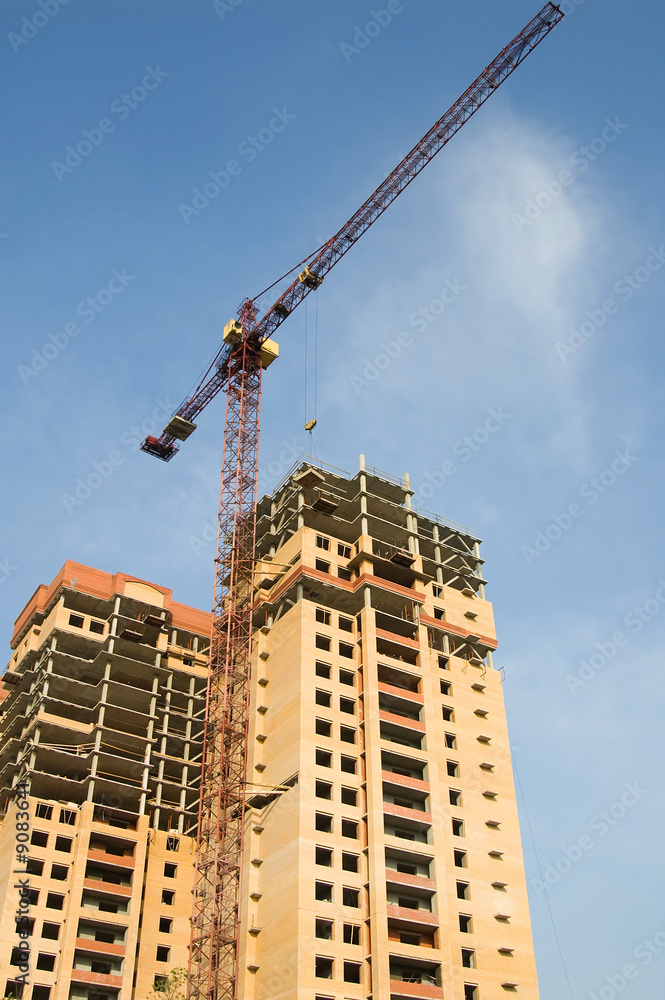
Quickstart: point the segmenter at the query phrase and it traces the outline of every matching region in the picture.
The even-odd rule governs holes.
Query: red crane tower
[[[564,16],[558,5],[548,2],[434,125],[334,237],[303,261],[305,268],[261,318],[257,319],[257,299],[243,301],[238,316],[224,328],[223,344],[194,393],[175,412],[159,438],[147,437],[141,449],[168,462],[195,428],[194,419],[221,390],[227,392],[210,660],[207,696],[198,827],[196,878],[192,924],[188,996],[194,1000],[237,1000],[238,913],[244,821],[249,682],[252,629],[252,608],[261,373],[277,355],[277,345],[269,338],[381,214]]]

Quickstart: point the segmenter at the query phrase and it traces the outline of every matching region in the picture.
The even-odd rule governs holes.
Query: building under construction
[[[246,1000],[357,1000],[361,998],[491,1000],[508,992],[533,1000],[538,996],[501,680],[491,661],[495,643],[491,605],[486,600],[478,539],[466,528],[412,507],[409,483],[365,467],[354,476],[304,461],[258,506],[253,637],[238,957],[238,996]],[[166,588],[68,562],[49,587],[40,586],[16,621],[12,658],[4,677],[0,753],[4,815],[0,841],[0,897],[3,906],[0,960],[5,995],[36,1000],[144,1000],[154,981],[187,964],[194,881],[195,831],[211,616],[176,603]],[[16,863],[17,805],[12,787],[29,786],[30,844],[27,868]],[[17,935],[18,879],[29,879],[29,936]],[[21,978],[27,943],[29,971]]]
[[[0,765],[2,824],[0,831],[0,987],[6,996],[28,1000],[125,1000],[142,997],[174,967],[187,966],[195,851],[195,836],[211,615],[172,601],[171,590],[121,574],[113,575],[68,561],[49,586],[39,586],[16,621],[12,642],[15,651],[2,678],[2,714],[0,718]],[[15,788],[29,789],[27,825]]]

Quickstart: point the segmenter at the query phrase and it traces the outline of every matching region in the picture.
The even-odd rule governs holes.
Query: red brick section
[[[164,608],[172,613],[172,625],[203,634],[210,630],[210,613],[173,601],[171,589],[122,573],[112,574],[67,560],[50,585],[40,584],[16,620],[11,642],[12,649],[17,646],[35,614],[47,611],[50,607],[63,587],[72,589],[108,600],[117,594],[123,594],[125,582],[142,583],[164,594]]]
[[[125,954],[125,946],[120,944],[113,944],[97,941],[87,938],[76,938],[76,949],[102,954],[123,957]]]
[[[123,983],[123,976],[108,975],[100,973],[94,973],[89,971],[72,969],[71,974],[71,981],[103,986],[122,987]]]
[[[393,884],[398,884],[404,886],[435,891],[437,885],[435,881],[426,877],[399,872],[393,869],[386,868],[385,873],[387,882]]]
[[[398,997],[419,998],[419,1000],[443,1000],[444,993],[442,988],[425,984],[417,984],[399,981],[391,980],[391,997]]]
[[[417,779],[404,775],[397,774],[393,772],[384,770],[382,773],[382,780],[391,783],[398,784],[406,788],[410,788],[426,792],[430,792],[430,786],[428,782]]]

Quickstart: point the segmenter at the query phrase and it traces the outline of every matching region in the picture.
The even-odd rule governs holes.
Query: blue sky
[[[524,813],[522,824],[542,999],[569,996],[548,909],[549,901],[575,1000],[611,993],[626,962],[637,971],[620,992],[626,1000],[661,996],[665,948],[648,962],[643,944],[665,930],[662,906],[662,670],[665,609],[665,540],[661,517],[663,484],[662,315],[665,296],[662,11],[653,0],[568,0],[569,15],[331,273],[322,287],[279,331],[281,357],[264,378],[260,483],[269,490],[307,445],[303,424],[314,412],[314,339],[318,340],[316,455],[355,474],[359,455],[392,474],[409,473],[425,507],[468,525],[483,538],[515,757],[541,868],[553,882],[545,894]],[[139,437],[162,426],[217,349],[222,328],[245,296],[253,296],[334,233],[408,150],[539,8],[538,0],[405,1],[365,48],[349,51],[356,35],[386,3],[242,0],[216,6],[207,0],[72,0],[53,11],[56,0],[3,0],[0,33],[5,100],[2,232],[4,323],[0,436],[5,474],[0,561],[3,636],[36,584],[49,581],[67,557],[167,584],[183,602],[209,607],[223,414],[222,399],[211,405],[177,459],[167,466],[136,451]],[[194,214],[186,210],[212,171],[225,188]],[[76,496],[77,483],[92,475],[96,487]],[[67,149],[86,140],[80,162]]]

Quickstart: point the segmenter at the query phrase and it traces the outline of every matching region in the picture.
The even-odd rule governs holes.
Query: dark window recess
[[[355,706],[356,704],[354,700],[344,698],[340,698],[340,711],[347,714],[355,715]]]
[[[40,831],[33,831],[31,838],[31,843],[35,846],[42,847],[46,847],[48,842],[48,834],[44,832]]]
[[[168,980],[166,976],[158,974],[155,974],[154,979],[154,985],[158,992],[162,992],[166,986]]]
[[[34,918],[29,918],[24,915],[15,918],[15,931],[17,934],[22,931],[25,937],[33,935],[35,922]]]
[[[59,823],[67,825],[75,825],[76,819],[76,811],[67,809],[61,809],[59,816]]]
[[[36,817],[45,819],[50,820],[52,816],[53,808],[52,806],[42,802],[39,802],[36,807],[35,813]]]
[[[177,870],[177,865],[170,863],[164,863],[164,876],[170,878],[175,878]]]
[[[459,763],[452,761],[447,761],[447,774],[452,777],[459,777]]]
[[[315,978],[332,979],[333,977],[333,960],[331,959],[317,956],[315,959]]]
[[[333,885],[329,883],[315,881],[315,898],[317,901],[332,902],[333,894]]]
[[[55,880],[66,881],[68,877],[68,873],[69,869],[68,866],[53,864],[51,868],[51,878]]]
[[[167,917],[160,917],[159,924],[159,931],[162,933],[171,933],[172,926],[173,920]]]
[[[357,806],[357,790],[355,789],[343,786],[341,790],[341,800],[343,804],[354,806]]]
[[[330,550],[330,539],[324,536],[318,535],[316,537],[316,547],[327,551]]]
[[[399,936],[400,943],[410,945],[414,945],[419,946],[421,941],[421,936],[417,934],[414,934],[406,932],[401,932]]]
[[[316,781],[315,786],[315,793],[317,797],[329,800],[332,799],[332,785],[329,783],[320,781]]]
[[[318,634],[317,633],[315,641],[316,648],[322,649],[322,650],[330,652],[331,648],[331,641],[330,637]]]
[[[347,773],[356,773],[356,765],[357,763],[356,758],[354,758],[342,755],[340,763],[341,770]]]
[[[315,759],[317,765],[329,768],[333,767],[332,766],[332,753],[321,749],[317,749]]]
[[[347,658],[353,658],[354,654],[354,647],[350,644],[339,641],[339,656]]]
[[[449,733],[445,733],[445,744],[446,748],[451,749],[456,749],[456,735]]]
[[[331,833],[332,831],[332,816],[330,815],[320,813],[316,813],[315,818],[315,829],[320,832]]]
[[[41,876],[44,868],[44,862],[33,858],[28,858],[25,870],[25,873],[29,875]]]
[[[330,625],[331,619],[331,615],[330,611],[317,607],[315,613],[315,618],[317,622],[327,625]]]
[[[112,931],[108,931],[96,930],[94,940],[103,943],[115,944],[115,933]]]
[[[332,940],[333,936],[333,922],[329,920],[325,920],[317,917],[315,924],[315,937],[327,940]]]
[[[316,704],[322,707],[331,708],[331,694],[328,692],[318,689],[317,689],[315,693],[315,700]]]
[[[359,891],[360,890],[348,887],[343,887],[343,905],[355,908],[359,908]]]
[[[420,907],[420,902],[417,897],[399,896],[398,899],[398,906],[409,909],[418,910]]]
[[[315,561],[315,569],[325,573],[329,573],[330,569],[330,562],[317,558]]]
[[[444,670],[448,670],[450,669],[448,657],[444,656],[438,656],[438,662],[439,668]]]
[[[350,571],[345,567],[339,566],[338,569],[338,576],[340,579],[348,582],[352,580],[352,575]]]
[[[71,853],[72,841],[69,837],[57,836],[55,842],[55,851]]]
[[[73,613],[69,615],[69,625],[79,628],[83,628],[84,622],[84,618]]]
[[[177,852],[179,849],[179,838],[172,836],[168,836],[166,842],[166,851]]]
[[[55,956],[39,952],[36,964],[36,969],[43,971],[53,971],[55,963]]]
[[[462,966],[465,968],[475,968],[475,954],[474,950],[470,949],[462,949],[461,952]]]
[[[454,863],[456,867],[467,868],[467,854],[465,851],[455,850],[454,853]]]
[[[156,960],[162,962],[166,962],[169,960],[170,948],[165,946],[157,946],[156,953]]]
[[[436,607],[434,610],[434,618],[438,620],[445,620],[445,613],[444,609]]]
[[[454,836],[462,837],[465,836],[464,829],[464,823],[462,820],[453,818],[452,821],[452,831]]]
[[[32,991],[32,1000],[49,1000],[51,991],[51,987],[40,985],[34,985]]]
[[[459,928],[462,933],[472,933],[472,917],[469,915],[459,914]]]
[[[356,738],[356,730],[345,726],[340,726],[340,739],[344,742],[351,743],[355,744]]]
[[[93,620],[91,620],[90,625],[90,631],[96,634],[103,634],[104,630],[104,622]]]
[[[414,876],[418,874],[418,870],[416,865],[409,864],[401,862],[396,862],[396,871],[406,874]]]
[[[449,801],[451,805],[456,806],[462,806],[462,798],[461,791],[452,789],[449,789]]]
[[[338,616],[338,625],[340,630],[347,632],[352,633],[354,624],[353,620],[342,616]]]
[[[163,889],[161,899],[162,903],[166,905],[174,905],[174,900],[175,892],[170,890]]]
[[[46,907],[51,909],[62,910],[64,902],[64,896],[54,893],[48,893],[46,901]]]
[[[339,669],[339,682],[344,685],[353,686],[355,682],[355,677],[353,672],[343,669]]]
[[[442,706],[442,713],[444,721],[449,722],[454,722],[454,709],[448,706]]]
[[[440,680],[440,689],[442,694],[446,696],[452,696],[452,686],[451,682],[444,680]]]
[[[331,675],[331,665],[324,663],[320,661],[316,661],[315,670],[316,675],[323,678],[330,679]]]
[[[441,585],[437,584],[432,584],[432,593],[435,598],[441,598],[443,595],[443,589]]]
[[[343,924],[343,938],[345,944],[358,945],[360,944],[360,925],[348,924]]]
[[[464,984],[464,1000],[480,1000],[480,996],[477,985],[468,984]]]
[[[351,839],[358,839],[358,823],[348,819],[342,819],[341,826],[342,836]]]
[[[100,899],[98,905],[99,910],[103,912],[115,913],[119,912],[118,904],[107,900]]]
[[[28,902],[30,906],[35,906],[38,904],[39,896],[39,891],[35,889],[30,889],[28,892]]]
[[[457,898],[462,899],[470,899],[470,886],[468,882],[457,881],[456,886],[456,890]]]
[[[331,736],[332,727],[332,723],[327,720],[317,718],[315,724],[315,730],[316,734],[327,737]]]
[[[351,872],[358,872],[358,864],[359,860],[358,855],[342,852],[342,869]]]
[[[16,998],[16,1000],[21,1000],[24,992],[24,988],[25,984],[23,982],[7,979],[4,996]]]
[[[332,849],[318,846],[315,849],[315,863],[321,866],[332,867],[333,863],[333,853]]]
[[[344,970],[344,981],[350,983],[361,983],[361,967],[359,963],[349,962],[345,961],[343,966]]]
[[[337,550],[338,556],[347,559],[351,559],[351,546],[346,544],[338,543]]]

